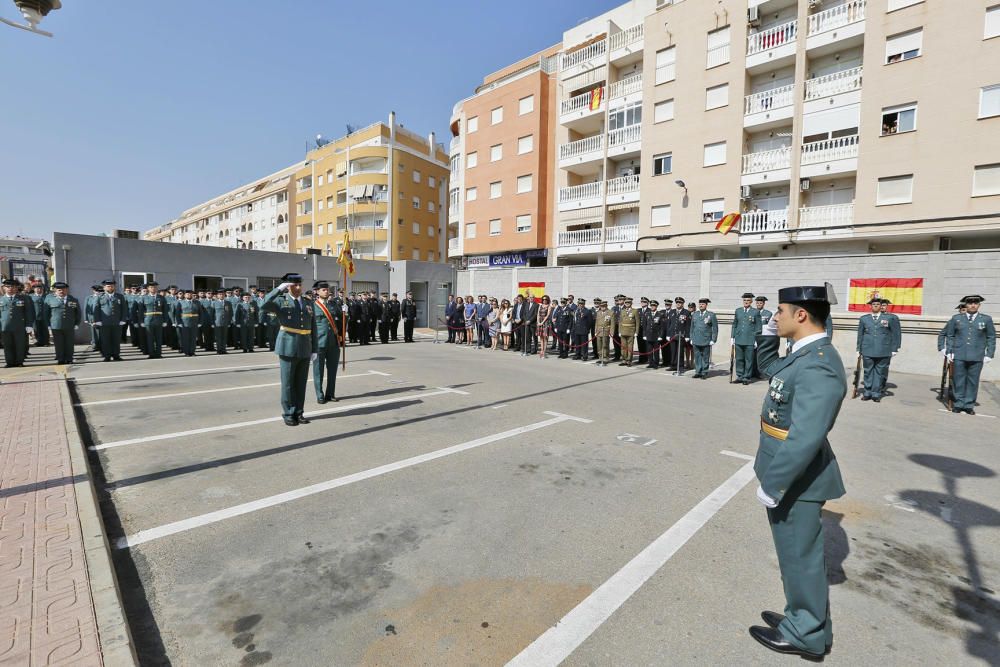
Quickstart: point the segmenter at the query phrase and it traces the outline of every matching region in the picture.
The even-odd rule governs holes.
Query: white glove
[[[730,339],[730,344],[733,345],[735,344],[735,339],[733,338]]]
[[[33,327],[27,326],[29,327],[25,327],[26,331],[26,332],[30,334],[33,333]]]
[[[310,361],[312,362],[316,361],[318,357],[318,353],[314,352],[312,354],[311,352]]]
[[[289,288],[292,283],[285,282],[281,284],[278,287],[279,290],[285,290]]]
[[[684,338],[685,343],[686,342],[690,342],[690,338]]]
[[[778,506],[778,502],[766,494],[763,490],[761,486],[758,486],[756,493],[757,498],[765,507],[770,508],[774,508]]]
[[[992,360],[992,358],[988,356],[984,356],[984,363],[987,364],[991,362]]]
[[[74,330],[78,330],[79,328],[79,327],[77,324],[75,327],[74,325]]]
[[[164,328],[166,328],[167,327],[167,323],[163,323],[162,326]]]
[[[348,312],[348,308],[347,305],[342,305],[342,309],[341,307],[342,312],[346,313]]]
[[[773,317],[768,323],[763,326],[762,331],[762,335],[767,336],[777,336],[777,325]]]
[[[899,353],[895,351],[891,353],[891,356],[894,357]]]
[[[137,323],[137,326],[141,328],[143,328],[145,326],[144,323]]]
[[[942,356],[946,358],[948,357],[948,353],[946,349],[944,348],[941,349]]]
[[[99,327],[103,326],[102,325],[102,322],[93,322],[94,326]]]
[[[954,359],[954,353],[949,353],[948,355],[947,353],[947,358],[949,361],[953,361]]]
[[[758,348],[757,347],[757,342],[755,341],[753,345],[754,349]]]
[[[125,321],[120,321],[119,324],[120,326],[124,326],[125,325]]]
[[[657,340],[658,341],[662,341],[663,339],[662,337],[658,337]]]

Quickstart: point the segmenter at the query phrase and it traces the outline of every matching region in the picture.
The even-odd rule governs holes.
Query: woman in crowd
[[[491,349],[495,351],[497,348],[500,336],[499,307],[496,297],[489,300],[491,309],[487,316],[487,319],[491,341]]]
[[[475,299],[470,295],[465,298],[465,306],[464,310],[466,345],[470,346],[474,345],[475,331],[477,326],[476,315],[476,310]]]
[[[503,348],[506,352],[509,348],[512,328],[512,319],[513,315],[509,300],[504,299],[501,304],[500,319],[501,327],[500,331],[503,338]]]
[[[460,343],[464,342],[465,330],[465,305],[462,297],[456,297],[455,308],[449,327],[455,332],[456,337],[455,342]]]
[[[538,309],[536,330],[539,341],[539,355],[542,359],[546,358],[548,331],[551,323],[552,309],[550,299],[548,295],[543,295]]]

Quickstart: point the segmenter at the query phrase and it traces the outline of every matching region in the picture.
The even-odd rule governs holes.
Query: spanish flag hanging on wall
[[[545,288],[545,282],[518,282],[518,294],[527,297],[527,294],[530,290],[533,300],[537,303],[539,303],[544,292]]]
[[[741,215],[738,213],[731,213],[724,216],[716,225],[715,229],[724,235],[728,234],[737,224],[741,220]]]
[[[849,311],[858,312],[867,312],[871,309],[867,302],[876,297],[888,299],[891,303],[887,308],[888,312],[917,315],[922,314],[922,300],[923,278],[895,278],[857,279],[851,278],[850,282]]]
[[[591,90],[590,109],[591,111],[595,111],[599,109],[601,104],[603,100],[603,95],[604,87],[599,87]]]

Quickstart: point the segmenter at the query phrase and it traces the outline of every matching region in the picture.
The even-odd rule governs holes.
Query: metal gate
[[[14,259],[8,259],[5,275],[16,279],[27,285],[28,283],[28,276],[34,276],[36,280],[41,280],[47,290],[49,286],[48,265],[46,261]]]

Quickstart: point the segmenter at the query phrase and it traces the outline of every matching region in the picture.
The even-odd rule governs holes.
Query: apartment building
[[[451,120],[449,218],[449,258],[459,258],[462,266],[477,268],[492,266],[545,266],[547,261],[554,197],[554,150],[556,75],[560,45],[555,45],[487,76],[472,96],[455,104]]]
[[[287,252],[294,244],[295,225],[290,216],[289,200],[294,193],[293,175],[305,164],[300,162],[274,173],[246,184],[186,210],[177,219],[143,233],[143,240],[233,248]]]
[[[296,216],[296,233],[293,252],[305,253],[313,249],[326,256],[339,254],[345,230],[349,231],[354,256],[360,259],[445,261],[449,161],[444,146],[435,142],[434,133],[425,138],[396,123],[395,114],[390,112],[388,123],[378,122],[309,151],[305,162],[295,173],[294,209]]]

